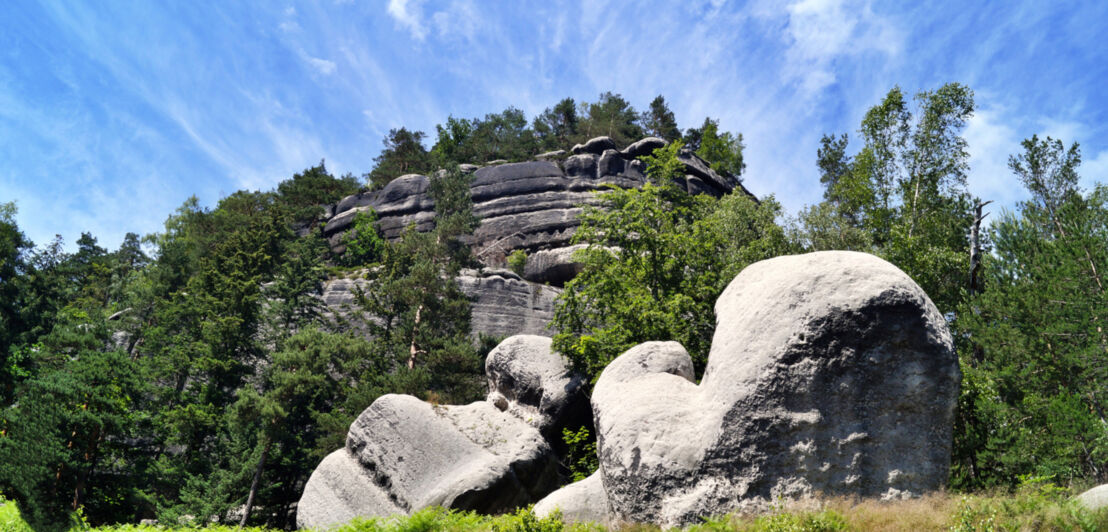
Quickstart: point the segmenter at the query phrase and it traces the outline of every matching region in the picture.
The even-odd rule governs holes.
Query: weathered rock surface
[[[512,250],[523,249],[529,253],[567,246],[578,224],[577,218],[584,206],[598,204],[597,193],[610,185],[627,188],[641,186],[645,181],[643,164],[634,158],[665,144],[660,138],[645,138],[618,152],[610,137],[598,137],[578,146],[560,167],[554,160],[562,157],[554,152],[544,154],[535,161],[484,166],[463,165],[462,170],[475,174],[471,189],[475,214],[481,219],[472,243],[484,265],[501,266]],[[426,176],[406,175],[395,180],[379,191],[359,193],[345,198],[326,212],[331,213],[324,226],[324,233],[336,253],[344,250],[343,237],[350,228],[359,212],[373,209],[378,215],[378,227],[386,238],[395,239],[410,225],[423,232],[433,227],[433,202],[428,193],[429,180]],[[719,175],[710,169],[709,164],[690,152],[679,155],[689,176],[684,186],[688,191],[719,196],[741,186],[737,180]]]
[[[359,516],[365,516],[365,509],[372,508],[380,515],[388,515],[402,511],[383,488],[377,485],[371,473],[361,467],[347,449],[343,448],[328,455],[313,472],[306,484],[297,512],[297,527],[302,528],[317,528],[324,529],[343,524]]]
[[[406,395],[386,395],[379,398],[357,418],[348,431],[345,448],[330,454],[311,475],[298,505],[297,524],[301,528],[334,526],[358,516],[380,516],[412,512],[432,505],[494,514],[535,502],[557,487],[560,480],[556,456],[541,430],[564,426],[564,418],[587,404],[580,389],[585,379],[570,373],[566,361],[550,350],[550,338],[535,336],[516,336],[503,341],[488,357],[490,399],[461,406],[437,406]]]
[[[523,280],[508,270],[486,270],[478,272],[467,270],[457,278],[461,290],[471,298],[471,329],[474,334],[482,333],[490,336],[501,337],[517,334],[551,336],[556,332],[548,326],[554,315],[555,300],[562,290],[557,288]]]
[[[702,516],[763,507],[779,497],[799,498],[819,493],[891,498],[915,495],[943,487],[948,476],[954,411],[961,377],[946,322],[920,287],[896,267],[871,255],[849,252],[824,252],[766,260],[748,267],[735,278],[716,303],[717,327],[704,376],[699,385],[693,383],[692,364],[682,347],[672,342],[650,342],[633,348],[613,361],[598,378],[592,398],[603,484],[613,519],[685,525]]]
[[[1108,507],[1108,484],[1104,484],[1090,489],[1082,493],[1076,497],[1077,502],[1083,506],[1091,510],[1097,510]]]
[[[524,280],[509,270],[495,269],[463,270],[456,279],[460,288],[471,300],[471,330],[474,335],[481,334],[500,337],[516,334],[529,334],[551,336],[556,332],[548,327],[553,317],[555,300],[562,290],[558,288]],[[358,315],[354,289],[366,289],[367,281],[359,275],[349,279],[343,278],[324,281],[322,297],[329,317],[345,320],[355,325],[369,318]]]
[[[517,335],[506,339],[490,352],[486,359],[485,372],[490,392],[487,400],[503,411],[513,414],[539,430],[548,439],[560,438],[562,429],[579,426],[586,422],[590,414],[588,398],[584,393],[585,378],[570,371],[569,361],[553,351],[551,338],[532,335]]]
[[[568,523],[592,523],[607,524],[610,513],[601,475],[598,471],[583,480],[569,485],[552,493],[534,505],[533,512],[540,518],[544,518],[550,515],[556,510],[560,512],[564,521]]]
[[[524,278],[535,283],[547,283],[560,287],[580,273],[583,268],[583,263],[576,261],[573,256],[577,251],[588,246],[582,244],[546,250],[541,250],[528,256],[524,271]]]
[[[624,157],[630,159],[653,154],[654,150],[667,146],[667,142],[663,139],[656,137],[646,137],[627,146],[621,153]]]

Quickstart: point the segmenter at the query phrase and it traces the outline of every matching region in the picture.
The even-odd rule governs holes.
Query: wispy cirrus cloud
[[[1026,0],[998,7],[946,2],[898,5],[858,0],[640,2],[633,4],[580,0],[556,0],[542,5],[468,0],[391,0],[386,3],[292,1],[272,6],[240,6],[233,3],[163,4],[15,4],[0,21],[0,197],[20,200],[20,225],[33,229],[37,242],[59,231],[73,242],[81,230],[92,230],[112,245],[128,230],[155,231],[172,209],[193,193],[208,205],[240,187],[265,189],[324,158],[335,173],[367,173],[388,129],[403,126],[431,133],[447,116],[473,117],[515,106],[533,116],[565,96],[592,102],[602,91],[618,92],[642,110],[656,94],[664,95],[684,128],[696,126],[707,116],[719,119],[723,128],[745,134],[748,185],[759,194],[774,194],[792,211],[821,198],[814,155],[821,133],[855,132],[865,110],[897,83],[908,93],[953,81],[965,82],[977,91],[979,109],[966,131],[971,153],[970,191],[998,202],[1019,201],[1005,162],[1023,138],[1039,132],[1082,143],[1086,157],[1082,175],[1108,179],[1108,100],[1101,89],[1108,78],[1108,56],[1098,40],[1108,27],[1108,4],[1083,1],[1060,7]]]
[[[389,15],[395,20],[397,24],[407,29],[410,33],[412,37],[418,40],[423,40],[427,34],[427,28],[423,19],[422,4],[422,0],[389,0],[386,10]]]

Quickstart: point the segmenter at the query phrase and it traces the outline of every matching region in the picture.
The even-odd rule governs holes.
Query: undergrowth
[[[1093,511],[1083,508],[1071,500],[1071,491],[1045,482],[1030,482],[1014,493],[936,494],[909,500],[886,502],[833,497],[813,503],[781,505],[769,513],[758,515],[731,515],[713,518],[686,529],[691,532],[737,531],[742,532],[937,531],[952,532],[1049,531],[1089,531],[1108,530],[1108,509]],[[498,516],[487,516],[438,508],[427,508],[412,515],[357,520],[328,532],[605,532],[657,532],[659,527],[643,524],[566,524],[558,515],[540,519],[529,508]],[[78,521],[70,532],[85,530],[105,532],[179,532],[191,531],[214,532],[276,532],[267,529],[212,525],[204,528],[164,527],[149,525],[123,525],[89,528]],[[0,500],[0,532],[35,532],[20,517],[16,504]]]

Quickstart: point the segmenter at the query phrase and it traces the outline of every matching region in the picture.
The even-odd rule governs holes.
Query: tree
[[[314,221],[322,212],[325,205],[337,202],[344,197],[356,193],[360,187],[357,179],[349,174],[340,178],[335,177],[327,172],[324,161],[320,161],[318,165],[309,168],[278,184],[277,191],[278,201],[287,208],[290,223],[302,223]]]
[[[432,177],[430,192],[435,201],[435,226],[431,232],[421,233],[410,227],[398,240],[387,244],[379,266],[368,269],[366,290],[358,295],[360,305],[372,319],[368,320],[369,330],[383,359],[394,361],[398,368],[393,377],[397,391],[421,395],[431,394],[445,400],[461,402],[472,399],[480,393],[481,359],[469,336],[469,300],[461,291],[455,279],[461,268],[472,264],[471,250],[461,239],[476,227],[477,219],[473,214],[469,186],[472,176],[455,171],[444,177]]]
[[[529,128],[524,113],[518,109],[511,107],[500,113],[489,113],[482,119],[464,119],[448,118],[446,126],[437,125],[438,138],[430,153],[436,165],[447,168],[464,163],[473,163],[480,164],[499,159],[514,161],[524,160],[535,154],[538,144],[533,131]]]
[[[851,157],[845,153],[849,141],[847,134],[843,133],[838,137],[825,134],[821,137],[820,146],[817,152],[817,165],[820,171],[820,182],[825,187],[824,198],[837,205],[841,200],[837,195],[840,191],[838,185],[839,181],[849,174],[851,167]]]
[[[718,121],[706,118],[704,123],[698,131],[697,136],[699,140],[695,153],[710,163],[712,169],[721,174],[740,177],[745,168],[745,164],[743,160],[743,152],[742,133],[733,135],[729,132],[719,133],[718,128]]]
[[[0,487],[6,494],[15,498],[28,521],[38,526],[49,527],[65,523],[69,514],[83,508],[94,523],[135,518],[134,509],[140,497],[135,472],[142,460],[128,442],[142,414],[134,411],[137,397],[141,397],[144,385],[133,361],[119,350],[111,347],[110,332],[103,315],[90,315],[70,307],[60,315],[53,330],[43,338],[34,354],[41,371],[22,386],[15,403],[0,413]]]
[[[429,154],[422,143],[425,133],[418,131],[411,131],[402,127],[398,129],[391,129],[388,135],[384,140],[384,147],[380,154],[374,158],[375,167],[367,176],[367,181],[371,189],[381,189],[392,180],[406,174],[428,172],[431,168],[431,162]]]
[[[598,136],[610,136],[617,146],[625,146],[644,137],[642,128],[638,124],[639,115],[629,103],[619,95],[609,92],[605,92],[600,95],[598,102],[585,105],[586,117],[580,128],[586,138]]]
[[[580,124],[581,120],[578,115],[576,102],[571,98],[565,98],[557,103],[553,108],[548,108],[541,114],[534,119],[532,127],[539,144],[543,150],[549,150],[568,149],[580,133]]]
[[[679,127],[678,129],[674,114],[667,105],[663,96],[660,95],[651,101],[649,111],[644,113],[641,118],[642,128],[646,134],[662,138],[668,142],[672,142],[681,139],[681,133]]]
[[[27,270],[26,255],[33,245],[20,230],[15,220],[16,208],[15,203],[1,203],[0,208],[0,364],[0,405],[7,405],[12,395],[15,377],[22,372],[20,361],[15,359],[14,349],[19,338],[27,326],[21,311],[25,285],[24,275]]]
[[[1019,204],[1017,213],[1005,212],[989,231],[993,252],[983,257],[983,291],[964,305],[955,324],[966,345],[962,360],[965,379],[955,443],[953,478],[956,485],[970,487],[1017,484],[1021,475],[1043,475],[1064,483],[1079,481],[1102,483],[1108,480],[1108,433],[1105,429],[1108,404],[1104,391],[1108,385],[1108,340],[1102,324],[1108,312],[1101,273],[1108,264],[1108,255],[1103,244],[1108,234],[1108,190],[1102,184],[1086,195],[1078,186],[1079,149],[1075,143],[1067,149],[1060,141],[1035,137],[1023,141],[1023,152],[1010,158],[1010,169],[1031,194],[1031,200]]]
[[[385,250],[386,242],[379,233],[375,225],[377,220],[376,212],[370,208],[356,214],[352,227],[343,237],[343,242],[346,246],[341,258],[343,263],[349,266],[356,266],[369,265],[379,261]]]
[[[631,346],[647,340],[677,340],[688,349],[699,372],[704,366],[715,325],[713,306],[717,297],[736,273],[749,263],[780,254],[785,248],[784,232],[773,223],[781,208],[771,197],[758,204],[743,194],[732,194],[718,200],[706,195],[691,196],[673,184],[673,178],[683,173],[683,167],[677,158],[682,143],[675,142],[646,158],[649,181],[640,189],[616,189],[604,194],[604,209],[587,209],[573,242],[589,245],[579,256],[585,265],[583,271],[568,283],[558,302],[553,323],[560,332],[555,338],[555,348],[568,356],[578,368],[595,379],[610,360]]]
[[[837,246],[875,253],[897,265],[919,283],[943,312],[953,312],[968,284],[969,250],[967,236],[974,221],[973,207],[975,203],[966,190],[965,181],[968,164],[966,142],[961,134],[974,109],[973,92],[961,84],[949,83],[934,91],[923,91],[916,95],[917,112],[914,116],[901,90],[895,86],[882,101],[866,112],[859,132],[864,145],[855,156],[846,156],[847,137],[823,136],[817,159],[825,189],[825,205],[804,211],[798,221],[800,229],[793,234],[815,250],[823,246]]]

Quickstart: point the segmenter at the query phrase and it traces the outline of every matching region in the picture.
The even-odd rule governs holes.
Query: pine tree
[[[669,108],[663,96],[659,95],[655,99],[651,101],[649,111],[644,113],[641,119],[643,129],[646,134],[658,137],[670,142],[681,139],[681,132],[677,125],[674,113]]]
[[[1077,170],[1081,157],[1076,143],[1067,149],[1060,141],[1033,137],[1023,142],[1024,152],[1011,158],[1009,166],[1031,194],[1032,200],[1020,204],[1016,213],[1005,212],[989,231],[994,252],[983,257],[983,291],[964,306],[956,323],[968,346],[963,350],[964,388],[955,443],[954,479],[957,486],[1017,485],[1021,475],[1042,475],[1064,484],[1080,480],[1102,483],[1108,480],[1108,400],[1104,392],[1108,383],[1108,339],[1103,326],[1108,307],[1102,274],[1108,263],[1104,242],[1108,232],[1108,189],[1100,184],[1088,195],[1079,190]]]

